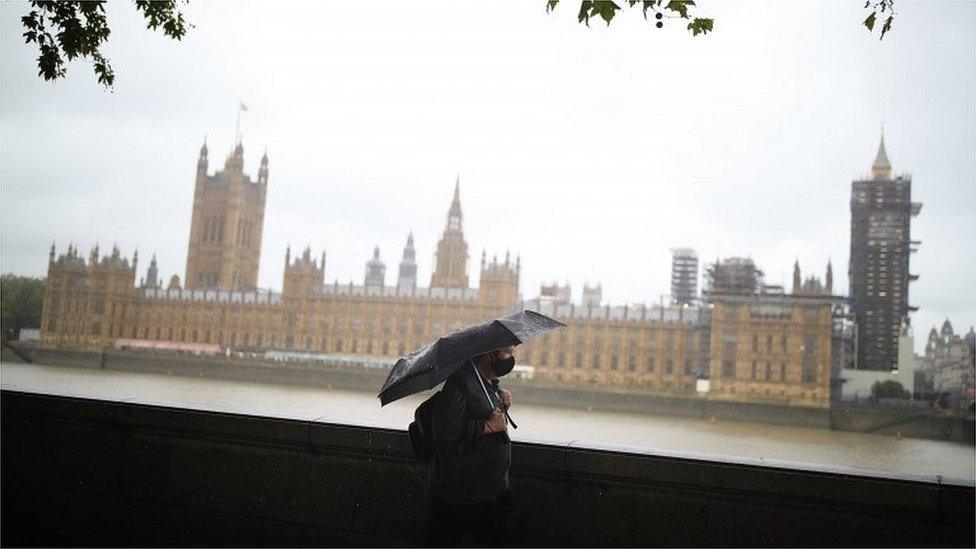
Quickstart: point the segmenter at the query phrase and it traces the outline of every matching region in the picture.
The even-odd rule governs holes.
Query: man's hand
[[[500,395],[503,407],[506,410],[512,406],[513,402],[513,397],[511,391],[504,389],[499,389],[499,395]]]
[[[486,434],[502,432],[507,430],[507,421],[504,413],[497,409],[494,409],[489,419],[486,421],[483,432]]]

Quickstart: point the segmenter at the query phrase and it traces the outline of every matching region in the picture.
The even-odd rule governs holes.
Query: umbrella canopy
[[[433,388],[444,381],[470,358],[501,348],[521,344],[539,334],[557,328],[566,327],[561,322],[531,310],[524,310],[512,315],[462,329],[441,337],[434,342],[398,360],[384,383],[379,396],[382,406],[404,397]]]

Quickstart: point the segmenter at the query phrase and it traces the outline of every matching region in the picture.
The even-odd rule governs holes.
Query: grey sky
[[[2,271],[43,276],[52,239],[63,249],[70,239],[86,252],[97,239],[105,250],[116,240],[127,255],[138,246],[144,265],[154,251],[166,276],[184,273],[195,161],[205,133],[211,148],[211,166],[220,165],[232,145],[238,98],[250,106],[244,122],[245,170],[253,174],[266,145],[271,161],[260,281],[262,286],[280,288],[285,244],[328,251],[327,280],[362,282],[364,265],[378,244],[392,281],[408,231],[415,231],[421,284],[426,285],[458,171],[473,280],[481,253],[522,253],[522,294],[532,298],[544,280],[570,281],[576,298],[584,281],[601,281],[609,303],[654,302],[669,291],[669,247],[693,246],[706,262],[718,256],[751,255],[773,283],[788,282],[796,256],[804,270],[822,276],[828,257],[834,261],[836,289],[847,289],[850,180],[865,175],[876,151],[881,121],[895,172],[912,172],[914,198],[925,203],[912,235],[924,242],[910,269],[922,277],[911,289],[917,348],[931,325],[948,316],[958,329],[968,329],[976,316],[976,114],[974,108],[976,3],[901,2],[893,31],[881,42],[862,27],[863,2],[700,2],[699,10],[716,18],[715,34],[693,39],[676,21],[659,30],[628,9],[608,28],[597,20],[590,29],[576,23],[574,1],[547,15],[542,0],[505,2],[191,3],[186,10],[193,27],[182,43],[148,32],[129,2],[109,5],[113,33],[107,51],[118,74],[115,92],[104,92],[85,63],[71,64],[66,80],[50,83],[37,79],[33,49],[22,44],[19,17],[28,9],[24,3],[1,3]]]

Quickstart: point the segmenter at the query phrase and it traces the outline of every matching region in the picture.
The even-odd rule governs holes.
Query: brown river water
[[[517,393],[511,413],[520,429],[510,431],[514,440],[598,448],[818,470],[842,470],[858,474],[905,477],[934,481],[940,474],[948,481],[972,485],[976,475],[976,448],[962,443],[806,428],[734,422],[710,422],[698,419],[578,410],[519,404]],[[140,373],[92,370],[11,363],[0,364],[0,385],[3,389],[294,419],[405,429],[425,395],[416,395],[381,408],[376,396],[368,393]]]

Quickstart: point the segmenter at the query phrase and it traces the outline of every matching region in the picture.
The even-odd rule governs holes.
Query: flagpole
[[[237,117],[236,128],[235,137],[236,135],[237,144],[239,144],[241,140],[240,131],[240,126],[242,111],[242,107],[243,103],[242,98],[239,102]]]

